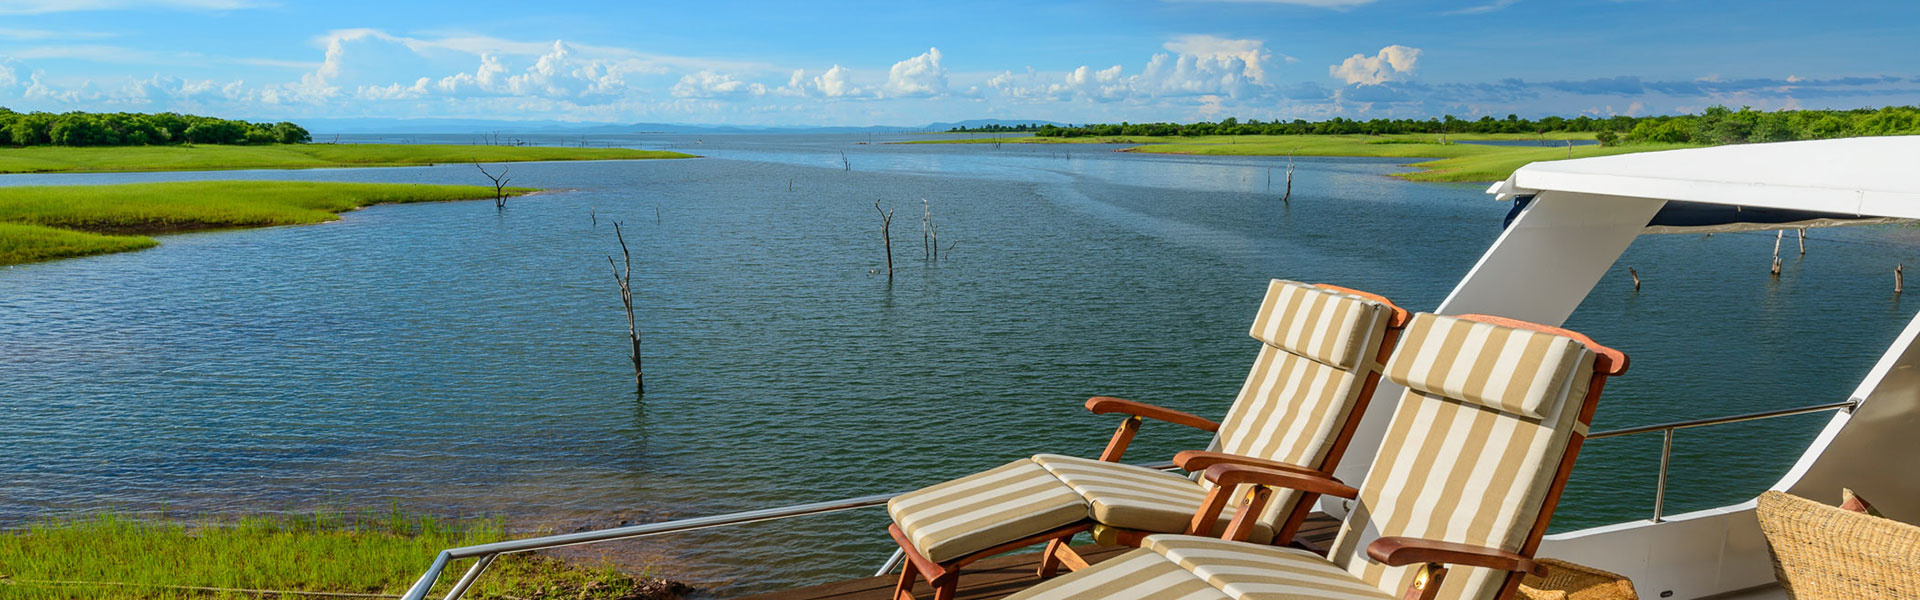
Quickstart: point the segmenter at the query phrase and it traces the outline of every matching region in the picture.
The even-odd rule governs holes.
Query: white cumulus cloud
[[[683,76],[669,91],[673,96],[681,98],[706,98],[744,93],[749,93],[757,96],[767,94],[767,89],[763,84],[741,81],[729,75],[705,70]]]
[[[836,63],[829,70],[814,78],[812,82],[815,90],[827,97],[836,97],[855,96],[861,94],[862,90],[853,84],[850,71]]]
[[[935,46],[925,53],[897,63],[891,67],[888,80],[884,87],[885,94],[892,96],[932,96],[946,93],[948,84],[946,69],[941,65],[942,54]]]
[[[1255,83],[1266,83],[1264,69],[1265,63],[1271,59],[1271,53],[1266,49],[1263,41],[1254,39],[1232,39],[1209,35],[1183,35],[1166,42],[1162,47],[1181,56],[1192,56],[1201,61],[1210,62],[1210,68],[1222,71],[1238,70],[1248,81]]]
[[[1029,71],[1023,79],[1008,71],[987,80],[987,86],[1013,98],[1057,100],[1072,97],[1104,102],[1140,97],[1191,96],[1213,95],[1238,98],[1257,90],[1270,88],[1265,69],[1273,55],[1261,40],[1224,38],[1205,35],[1186,35],[1167,41],[1163,47],[1172,53],[1155,53],[1137,75],[1126,75],[1118,64],[1104,69],[1082,66],[1055,77]]]
[[[1391,45],[1381,49],[1376,55],[1370,57],[1363,54],[1356,54],[1346,59],[1341,64],[1329,66],[1330,76],[1337,79],[1343,79],[1347,84],[1376,85],[1389,81],[1402,79],[1416,68],[1421,49],[1397,45]]]

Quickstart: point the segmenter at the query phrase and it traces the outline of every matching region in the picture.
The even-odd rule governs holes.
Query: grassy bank
[[[0,532],[0,597],[34,600],[93,598],[145,599],[306,597],[294,594],[233,591],[259,590],[399,595],[420,575],[441,549],[508,539],[499,521],[452,522],[394,514],[323,515],[260,517],[217,523],[149,522],[111,514],[40,522],[21,530]],[[660,580],[628,575],[606,568],[590,568],[536,555],[506,555],[494,564],[466,596],[472,598],[664,599],[677,597],[682,588]],[[448,569],[433,593],[441,595],[466,568],[464,562]]]
[[[146,235],[196,230],[319,223],[339,218],[338,213],[379,204],[492,198],[491,186],[258,181],[210,181],[81,186],[40,186],[0,187],[0,265],[148,248],[158,243]],[[533,190],[511,187],[512,195],[522,195]]]
[[[287,169],[348,167],[412,166],[450,163],[690,158],[695,156],[676,152],[610,148],[590,148],[384,144],[280,144],[251,146],[205,145],[95,147],[42,146],[21,148],[0,148],[0,173],[105,172],[254,169]]]
[[[1059,138],[1022,137],[997,139],[992,137],[923,140],[906,143],[1014,143],[1059,144],[1091,143],[1138,144],[1125,151],[1176,154],[1282,156],[1292,153],[1298,156],[1339,156],[1429,159],[1411,163],[1421,170],[1395,175],[1408,180],[1442,182],[1493,181],[1503,179],[1528,162],[1651,151],[1687,147],[1679,144],[1650,144],[1602,147],[1594,145],[1575,146],[1570,156],[1566,147],[1504,146],[1458,143],[1464,141],[1540,141],[1536,136],[1512,134],[1447,135],[1448,144],[1439,143],[1439,136],[1423,134],[1396,135],[1200,136],[1189,137],[1127,136]],[[1549,136],[1547,144],[1562,143],[1569,139],[1592,140],[1592,134],[1571,133]]]

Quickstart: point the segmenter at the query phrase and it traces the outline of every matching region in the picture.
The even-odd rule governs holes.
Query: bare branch
[[[621,221],[614,221],[613,226],[623,254],[624,271],[609,254],[607,260],[616,282],[619,287],[629,327],[629,335],[631,346],[629,355],[633,367],[637,391],[644,395],[644,385],[641,348],[642,335],[636,324],[631,278],[632,270],[630,249],[624,239]]]

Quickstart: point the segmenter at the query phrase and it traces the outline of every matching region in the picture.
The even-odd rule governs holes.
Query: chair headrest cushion
[[[1533,418],[1545,418],[1550,409],[1566,392],[1570,381],[1583,386],[1592,373],[1592,353],[1585,345],[1573,339],[1557,335],[1425,313],[1415,314],[1385,370],[1385,377],[1414,390]]]
[[[1282,350],[1343,370],[1354,371],[1363,363],[1363,347],[1370,340],[1369,332],[1388,310],[1384,304],[1354,295],[1328,290],[1297,282],[1276,279],[1272,281],[1250,332],[1253,337]]]

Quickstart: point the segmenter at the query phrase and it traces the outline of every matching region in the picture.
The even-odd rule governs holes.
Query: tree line
[[[1715,105],[1696,115],[1638,117],[1626,116],[1569,118],[1550,116],[1535,120],[1509,114],[1502,120],[1488,115],[1472,121],[1450,115],[1425,119],[1383,119],[1358,120],[1341,117],[1312,122],[1304,120],[1242,121],[1230,117],[1217,122],[1094,124],[1064,127],[1048,124],[1033,130],[1039,137],[1262,135],[1511,134],[1544,134],[1560,132],[1594,133],[1601,144],[1646,143],[1726,144],[1862,136],[1920,134],[1920,106],[1890,106],[1878,109],[1757,111],[1745,106],[1737,110]]]
[[[947,132],[954,133],[993,133],[1016,132],[1034,132],[1043,129],[1040,125],[1032,123],[1010,125],[1000,124],[989,124],[970,128],[963,125],[950,128]]]
[[[38,146],[133,146],[195,143],[243,145],[304,143],[312,141],[307,129],[291,122],[259,123],[175,113],[92,113],[82,112],[52,113],[42,112],[20,113],[0,106],[0,142],[17,147]]]

